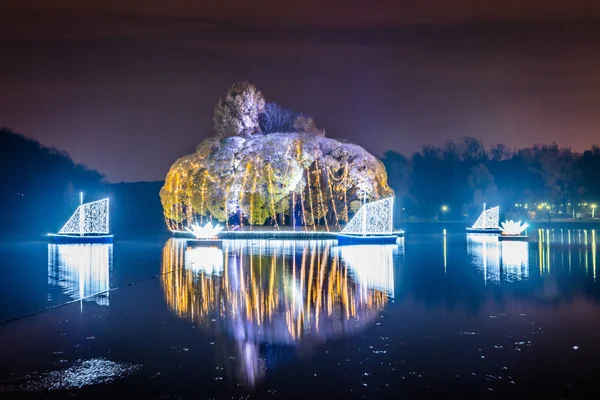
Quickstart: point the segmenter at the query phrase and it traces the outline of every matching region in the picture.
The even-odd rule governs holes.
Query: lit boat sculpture
[[[88,203],[83,204],[83,193],[80,193],[80,205],[57,234],[49,234],[54,242],[59,243],[113,243],[113,235],[109,233],[109,198],[104,199]]]
[[[484,204],[484,209],[472,227],[468,228],[467,227],[467,231],[473,233],[490,233],[497,234],[502,232],[499,226],[499,206],[493,207],[486,210]]]
[[[502,241],[513,240],[526,240],[529,236],[521,234],[528,228],[528,223],[523,223],[520,221],[516,222],[512,220],[508,221],[502,222],[501,227],[501,235],[498,239]]]
[[[356,244],[395,244],[399,235],[393,231],[393,214],[394,196],[369,203],[363,204],[337,237],[339,245]]]

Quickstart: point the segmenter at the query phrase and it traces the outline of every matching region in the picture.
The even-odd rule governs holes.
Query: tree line
[[[137,231],[155,232],[166,231],[161,217],[162,209],[158,195],[162,182],[152,182],[111,184],[107,182],[103,174],[82,164],[74,162],[66,152],[57,149],[44,146],[38,142],[6,128],[0,128],[0,206],[3,211],[3,216],[0,220],[0,233],[24,233],[38,235],[58,231],[79,205],[79,191],[85,192],[85,201],[92,201],[107,197],[111,198],[111,231],[119,234]],[[156,214],[156,219],[147,217]]]
[[[600,199],[600,181],[597,174],[600,169],[600,148],[596,145],[582,152],[577,152],[567,147],[559,147],[556,143],[535,145],[527,148],[513,150],[502,144],[493,145],[488,151],[477,138],[465,137],[460,143],[450,140],[440,147],[428,145],[408,157],[394,150],[387,151],[382,159],[388,174],[388,183],[396,191],[398,212],[403,220],[460,220],[476,218],[485,203],[489,206],[499,205],[507,216],[517,218],[540,219],[563,217],[590,218],[594,207]]]

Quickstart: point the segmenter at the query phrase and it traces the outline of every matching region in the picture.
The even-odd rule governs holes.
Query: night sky
[[[259,87],[267,99],[312,116],[330,137],[344,137],[379,155],[390,148],[408,155],[425,144],[443,145],[444,140],[472,136],[482,139],[485,144],[504,143],[513,148],[551,142],[581,150],[600,141],[600,2],[594,0],[546,1],[498,0],[344,1],[336,5],[317,0],[293,1],[91,0],[3,0],[0,15],[0,124],[70,153],[73,158],[105,173],[110,181],[162,180],[171,164],[177,158],[193,151],[203,138],[213,136],[212,115],[215,104],[234,81],[249,80]]]

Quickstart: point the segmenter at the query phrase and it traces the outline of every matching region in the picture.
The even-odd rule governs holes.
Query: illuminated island
[[[277,233],[294,232],[315,235],[337,232],[363,204],[393,196],[393,190],[388,186],[385,168],[381,161],[360,146],[326,137],[324,131],[317,129],[312,118],[284,109],[275,103],[266,103],[261,93],[252,84],[245,82],[232,86],[224,99],[220,100],[215,108],[214,121],[216,136],[202,141],[194,153],[180,158],[171,166],[160,194],[166,222],[172,232],[183,232],[196,225],[202,226],[208,222],[220,222],[225,228],[220,236],[248,231]]]

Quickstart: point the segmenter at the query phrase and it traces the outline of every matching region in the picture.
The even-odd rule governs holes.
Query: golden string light
[[[329,228],[327,220],[327,214],[324,205],[321,187],[320,178],[322,172],[319,168],[318,161],[318,157],[316,153],[315,156],[315,160],[316,176],[315,183],[318,189],[319,200],[321,209],[321,213],[323,217],[327,232],[328,231],[329,233]]]
[[[301,191],[300,196],[300,200],[302,215],[303,224],[305,232],[307,229],[306,216],[304,204],[303,194]]]
[[[241,189],[240,188],[239,203],[240,215],[239,217],[240,227],[243,227],[243,218],[241,210],[243,202],[243,198],[245,191],[244,191],[246,183],[247,178],[250,170],[251,164],[252,166],[251,161],[250,161],[246,163],[246,167],[242,182]]]
[[[253,208],[254,198],[256,191],[257,180],[259,171],[258,168],[255,168],[255,172],[253,181],[252,188],[250,195],[250,214],[249,218],[250,228],[251,229],[254,222],[253,213]]]
[[[307,184],[307,193],[309,198],[309,202],[310,206],[313,231],[316,231],[316,228],[314,218],[314,211],[312,198],[311,193],[310,172],[308,168],[306,168]]]
[[[292,204],[290,213],[292,225],[292,229],[295,230],[296,223],[295,220],[295,191],[292,191]]]
[[[262,160],[257,156],[263,147],[247,147],[256,149],[251,161],[242,154],[241,160],[234,155],[231,172],[219,167],[226,159],[212,159],[215,152],[230,150],[212,140],[200,145],[194,154],[182,158],[173,165],[166,178],[161,194],[166,224],[171,230],[180,230],[198,220],[204,224],[203,217],[225,219],[227,227],[234,197],[235,198],[241,226],[245,223],[257,224],[269,214],[275,227],[285,223],[289,214],[289,224],[303,223],[306,229],[317,230],[317,225],[324,224],[328,232],[334,224],[338,227],[342,221],[349,221],[351,209],[356,196],[356,184],[361,178],[369,183],[368,193],[370,200],[389,196],[391,191],[386,182],[387,178],[385,171],[378,165],[371,169],[372,164],[357,164],[357,168],[351,167],[347,159],[338,159],[330,154],[321,154],[321,150],[315,151],[310,138],[299,135],[290,139],[286,136],[268,143],[275,146],[281,145],[283,151],[276,151],[272,159]],[[298,221],[295,213],[297,201],[301,201],[304,212],[302,221]],[[304,184],[302,177],[303,173],[307,184],[306,194],[295,185]],[[224,200],[218,194],[227,198],[223,216],[221,207],[213,208]],[[256,180],[256,185],[250,190],[250,174],[253,174],[252,183]],[[282,200],[291,191],[291,202]],[[249,216],[248,221],[244,222],[244,216]],[[219,157],[228,156],[223,152]],[[308,146],[304,144],[307,139]]]
[[[205,198],[206,182],[208,174],[208,173],[205,169],[204,174],[201,189],[201,224],[203,224],[203,216],[205,213]]]
[[[268,189],[271,207],[273,222],[278,231],[280,229],[279,228],[276,217],[274,201],[274,189],[272,180],[273,174],[272,168],[268,163],[266,167],[267,169],[268,185]]]

